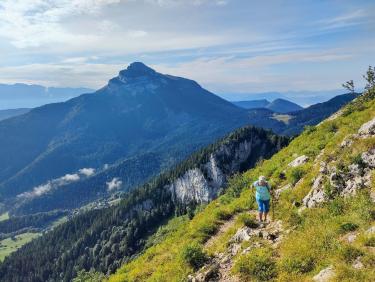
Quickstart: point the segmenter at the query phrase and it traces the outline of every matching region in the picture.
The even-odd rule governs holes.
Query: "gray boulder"
[[[371,136],[375,134],[375,118],[373,118],[373,119],[363,124],[358,131],[358,134],[362,137],[367,137]]]
[[[313,277],[313,281],[318,282],[327,282],[331,280],[335,275],[334,269],[333,266],[329,266],[321,271],[316,275]]]
[[[306,155],[303,155],[298,157],[290,163],[287,165],[290,167],[297,167],[306,163],[309,159]]]
[[[314,181],[312,187],[312,188],[308,194],[307,194],[303,200],[303,205],[309,208],[315,207],[320,203],[324,202],[326,198],[323,185],[324,181],[324,177],[323,175],[319,175]]]

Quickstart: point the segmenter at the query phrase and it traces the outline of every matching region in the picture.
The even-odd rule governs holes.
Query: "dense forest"
[[[258,160],[269,157],[289,142],[288,138],[276,136],[270,132],[252,127],[246,127],[236,131],[225,138],[199,151],[172,169],[162,174],[130,193],[118,205],[100,210],[93,210],[75,217],[68,222],[57,227],[50,232],[26,245],[5,259],[0,266],[0,281],[69,281],[76,276],[79,270],[88,270],[93,269],[105,273],[112,273],[122,264],[130,259],[142,250],[148,236],[152,234],[161,224],[172,217],[184,214],[189,210],[194,210],[195,202],[183,203],[174,201],[170,192],[166,187],[188,170],[202,166],[209,160],[211,154],[223,146],[239,144],[245,140],[256,138],[262,141],[260,145],[263,149],[255,146],[252,155],[240,166],[240,170],[244,170],[254,166]],[[231,162],[230,158],[221,160],[222,164]]]

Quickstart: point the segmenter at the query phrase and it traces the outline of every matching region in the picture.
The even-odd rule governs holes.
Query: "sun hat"
[[[261,182],[265,182],[266,181],[266,177],[262,175],[261,177],[260,175],[258,180]]]

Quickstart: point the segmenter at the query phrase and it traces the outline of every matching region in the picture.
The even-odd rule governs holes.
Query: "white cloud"
[[[319,75],[309,79],[301,78],[302,74],[309,76],[308,72],[299,74],[295,75],[294,79],[288,79],[283,75],[271,70],[280,65],[299,64],[301,70],[306,65],[316,63],[322,64],[325,63],[345,61],[350,59],[354,56],[350,53],[340,52],[336,50],[320,52],[294,52],[279,54],[261,55],[249,57],[244,57],[224,56],[212,58],[202,58],[187,62],[171,65],[155,65],[154,67],[162,72],[180,76],[189,77],[199,82],[205,87],[215,92],[221,93],[235,91],[264,91],[272,89],[276,89],[279,91],[284,91],[292,89],[301,90],[311,89],[312,90],[321,90],[321,81],[322,77]],[[330,84],[331,90],[341,86],[333,78]]]
[[[65,86],[69,85],[73,87],[80,87],[84,85],[93,88],[99,88],[105,85],[108,80],[118,74],[119,70],[125,68],[128,63],[124,61],[124,64],[92,64],[83,62],[87,59],[79,58],[71,59],[75,62],[70,64],[66,62],[50,64],[33,64],[17,66],[1,67],[0,65],[0,73],[2,74],[0,78],[0,83],[13,83],[22,82],[35,84],[39,84],[47,86]]]
[[[116,177],[111,180],[112,181],[106,182],[107,186],[107,190],[110,191],[115,190],[121,188],[123,182],[118,178]]]
[[[55,190],[64,185],[79,181],[81,178],[80,174],[84,177],[90,177],[95,173],[95,169],[91,168],[83,168],[78,171],[78,173],[72,174],[67,174],[61,177],[49,181],[45,184],[40,185],[35,187],[30,191],[19,194],[17,197],[22,198],[26,198],[26,199],[30,198],[39,197],[53,190]]]
[[[66,175],[60,178],[60,183],[65,184],[70,182],[74,182],[79,180],[80,178],[81,177],[77,174],[66,174]]]
[[[3,0],[0,4],[0,36],[10,39],[12,44],[18,48],[35,47],[48,43],[54,43],[65,42],[73,40],[92,40],[93,36],[74,34],[67,31],[61,23],[62,20],[76,15],[89,14],[98,14],[103,7],[112,4],[119,3],[121,0],[60,0],[56,1],[38,0]]]
[[[86,177],[90,177],[91,176],[94,174],[95,174],[95,169],[93,168],[83,168],[79,170],[79,173],[85,175]]]

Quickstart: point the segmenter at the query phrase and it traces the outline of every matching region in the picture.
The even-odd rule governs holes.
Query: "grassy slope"
[[[3,221],[9,219],[9,215],[8,212],[4,212],[6,213],[0,214],[0,221]]]
[[[10,237],[6,239],[0,241],[0,262],[3,261],[6,256],[15,251],[22,246],[27,243],[34,239],[40,235],[40,233],[22,233],[24,234],[17,235],[13,241]]]
[[[26,232],[15,236],[15,241],[10,238],[4,239],[5,240],[0,240],[0,262],[4,260],[4,258],[11,254],[24,245],[30,242],[41,235],[41,233],[34,233]],[[59,225],[67,221],[67,216],[63,216],[51,223],[49,227],[54,228]],[[8,213],[3,213],[5,214],[0,215],[0,221],[9,219],[9,217]]]
[[[109,281],[183,281],[193,270],[182,258],[183,249],[194,241],[202,245],[225,220],[223,215],[241,213],[255,208],[253,192],[246,188],[261,174],[269,177],[274,187],[279,187],[298,180],[298,175],[303,175],[303,180],[293,189],[283,193],[277,205],[275,217],[282,220],[291,231],[278,248],[272,252],[273,272],[273,279],[280,281],[304,281],[309,279],[327,265],[334,264],[337,270],[337,280],[348,281],[370,281],[370,277],[374,277],[375,257],[363,243],[370,238],[365,238],[363,231],[374,224],[371,214],[374,208],[366,191],[351,199],[338,199],[319,208],[308,210],[299,215],[296,208],[292,203],[301,201],[311,188],[311,181],[317,175],[319,167],[313,165],[315,157],[324,149],[322,160],[335,156],[341,162],[348,164],[357,154],[375,146],[374,138],[358,141],[351,147],[340,151],[339,145],[348,134],[356,133],[360,126],[375,116],[375,101],[372,100],[355,107],[355,111],[339,117],[334,120],[327,120],[315,128],[310,128],[298,137],[288,146],[268,160],[264,161],[255,168],[233,179],[229,186],[227,193],[205,207],[191,220],[184,218],[177,218],[170,221],[164,229],[167,230],[155,245],[146,250],[143,254],[131,262],[121,267],[116,274],[110,277]],[[361,235],[353,246],[348,246],[340,240],[341,233],[340,226],[347,221],[357,224]],[[207,252],[215,252],[224,250],[229,239],[237,229],[231,228],[221,236]],[[302,154],[310,156],[310,161],[301,168],[295,169],[288,168],[287,164]],[[361,270],[354,270],[350,265],[354,254],[363,253],[365,267]],[[235,267],[234,271],[245,281],[255,279],[240,267]],[[279,174],[286,169],[286,180],[280,179]],[[236,265],[240,264],[242,258],[238,256]],[[235,194],[238,190],[242,191],[239,197]],[[246,262],[252,259],[246,257]]]

